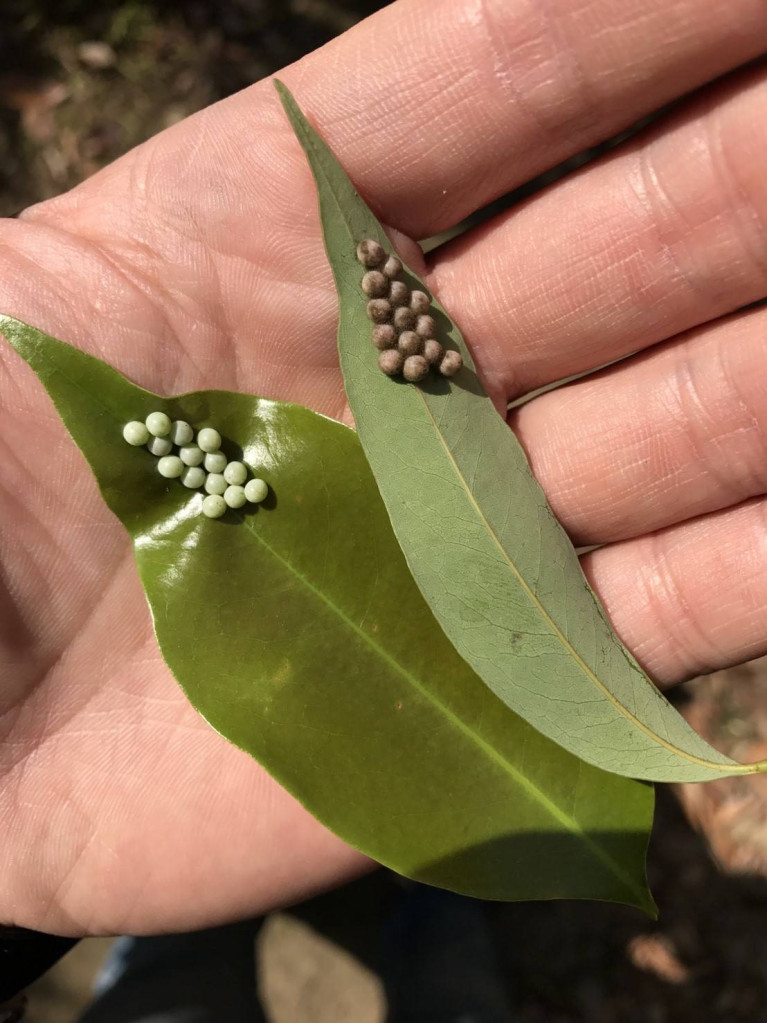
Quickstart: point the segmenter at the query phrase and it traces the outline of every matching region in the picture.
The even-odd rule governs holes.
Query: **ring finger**
[[[586,378],[536,398],[510,414],[509,418],[558,517],[577,544],[602,544],[636,536],[764,494],[767,483],[767,308],[759,308],[710,324]]]

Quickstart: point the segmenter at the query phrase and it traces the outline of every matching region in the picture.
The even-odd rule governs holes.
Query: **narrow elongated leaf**
[[[317,185],[324,238],[340,299],[339,350],[347,394],[361,440],[413,576],[448,638],[495,694],[547,736],[588,762],[621,775],[660,781],[700,781],[767,768],[767,764],[738,765],[716,751],[697,735],[662,695],[617,638],[582,573],[574,549],[552,513],[516,439],[483,390],[462,337],[442,307],[432,298],[441,340],[461,351],[466,368],[451,382],[432,377],[417,386],[390,379],[379,370],[360,284],[363,271],[355,257],[357,242],[370,237],[391,250],[391,242],[321,137],[313,130],[285,87],[277,83],[286,113],[309,160]],[[429,291],[416,275],[407,269],[408,284]]]
[[[448,643],[411,579],[355,432],[302,407],[216,390],[163,399],[133,385],[106,364],[5,316],[0,331],[36,372],[94,473],[106,502],[128,529],[163,655],[191,701],[217,730],[255,757],[316,816],[348,842],[403,874],[477,896],[497,899],[600,898],[652,908],[644,880],[644,854],[652,812],[652,788],[586,766],[528,726],[487,689]],[[222,431],[228,455],[238,454],[272,485],[272,499],[253,512],[211,521],[199,515],[201,496],[159,476],[153,456],[122,442],[122,424],[156,410]]]

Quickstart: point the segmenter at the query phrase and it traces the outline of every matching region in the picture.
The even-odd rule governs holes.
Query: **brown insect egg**
[[[416,319],[414,312],[410,308],[404,307],[397,307],[394,312],[394,324],[397,329],[402,330],[410,330],[414,328]]]
[[[402,261],[395,255],[390,255],[386,260],[382,268],[383,273],[390,278],[397,278],[403,269]]]
[[[441,344],[435,338],[429,338],[423,342],[423,351],[422,353],[430,365],[437,365],[443,357],[444,350]]]
[[[371,298],[385,297],[389,291],[389,280],[379,270],[370,270],[363,277],[361,286],[364,293]]]
[[[431,303],[429,297],[425,292],[419,290],[415,290],[411,293],[410,302],[410,307],[416,315],[427,314],[431,307]]]
[[[403,306],[407,306],[409,301],[410,293],[409,289],[405,283],[400,281],[392,281],[390,285],[388,297],[390,302],[394,307]]]
[[[397,346],[400,352],[406,357],[416,355],[421,353],[423,342],[414,331],[409,331],[405,330],[400,334],[397,342]]]
[[[421,355],[412,355],[405,360],[402,372],[405,379],[411,382],[417,382],[423,379],[427,374],[429,370],[429,365],[426,359]]]
[[[378,362],[379,367],[386,375],[391,376],[397,375],[401,372],[405,360],[403,355],[396,349],[391,348],[381,352]]]
[[[356,253],[358,261],[368,268],[377,267],[384,261],[386,254],[383,248],[378,242],[371,239],[367,239],[360,242],[357,247]]]
[[[419,336],[423,338],[427,338],[434,337],[436,330],[436,324],[434,318],[429,315],[418,315],[416,323],[416,331]]]
[[[456,351],[449,350],[445,352],[439,365],[439,372],[446,377],[452,377],[462,368],[463,364],[462,356]]]
[[[396,332],[391,324],[384,323],[374,326],[372,333],[372,342],[377,349],[382,351],[394,347],[397,342],[397,336]]]
[[[369,318],[374,322],[378,324],[382,324],[387,322],[391,319],[392,309],[390,303],[385,299],[378,298],[370,300],[367,304],[366,311]]]

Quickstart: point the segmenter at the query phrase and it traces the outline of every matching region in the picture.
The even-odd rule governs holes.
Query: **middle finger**
[[[761,126],[767,95],[767,70],[760,69],[708,92],[647,135],[438,251],[429,283],[446,308],[453,310],[491,392],[508,400],[564,377],[592,370],[761,298],[767,291],[767,264],[764,226],[767,221],[767,181],[762,172],[767,156],[767,136]]]

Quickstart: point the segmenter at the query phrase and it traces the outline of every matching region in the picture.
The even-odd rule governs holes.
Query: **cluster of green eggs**
[[[204,427],[195,434],[190,424],[182,420],[173,421],[164,412],[151,412],[144,421],[130,421],[123,427],[123,437],[128,444],[137,447],[145,447],[158,458],[157,469],[164,478],[179,480],[188,489],[204,489],[207,495],[202,502],[202,513],[209,518],[220,518],[228,508],[239,509],[247,503],[258,504],[268,495],[268,487],[264,480],[257,478],[248,479],[248,468],[243,462],[228,459],[220,449],[222,441],[220,433],[211,427]]]

